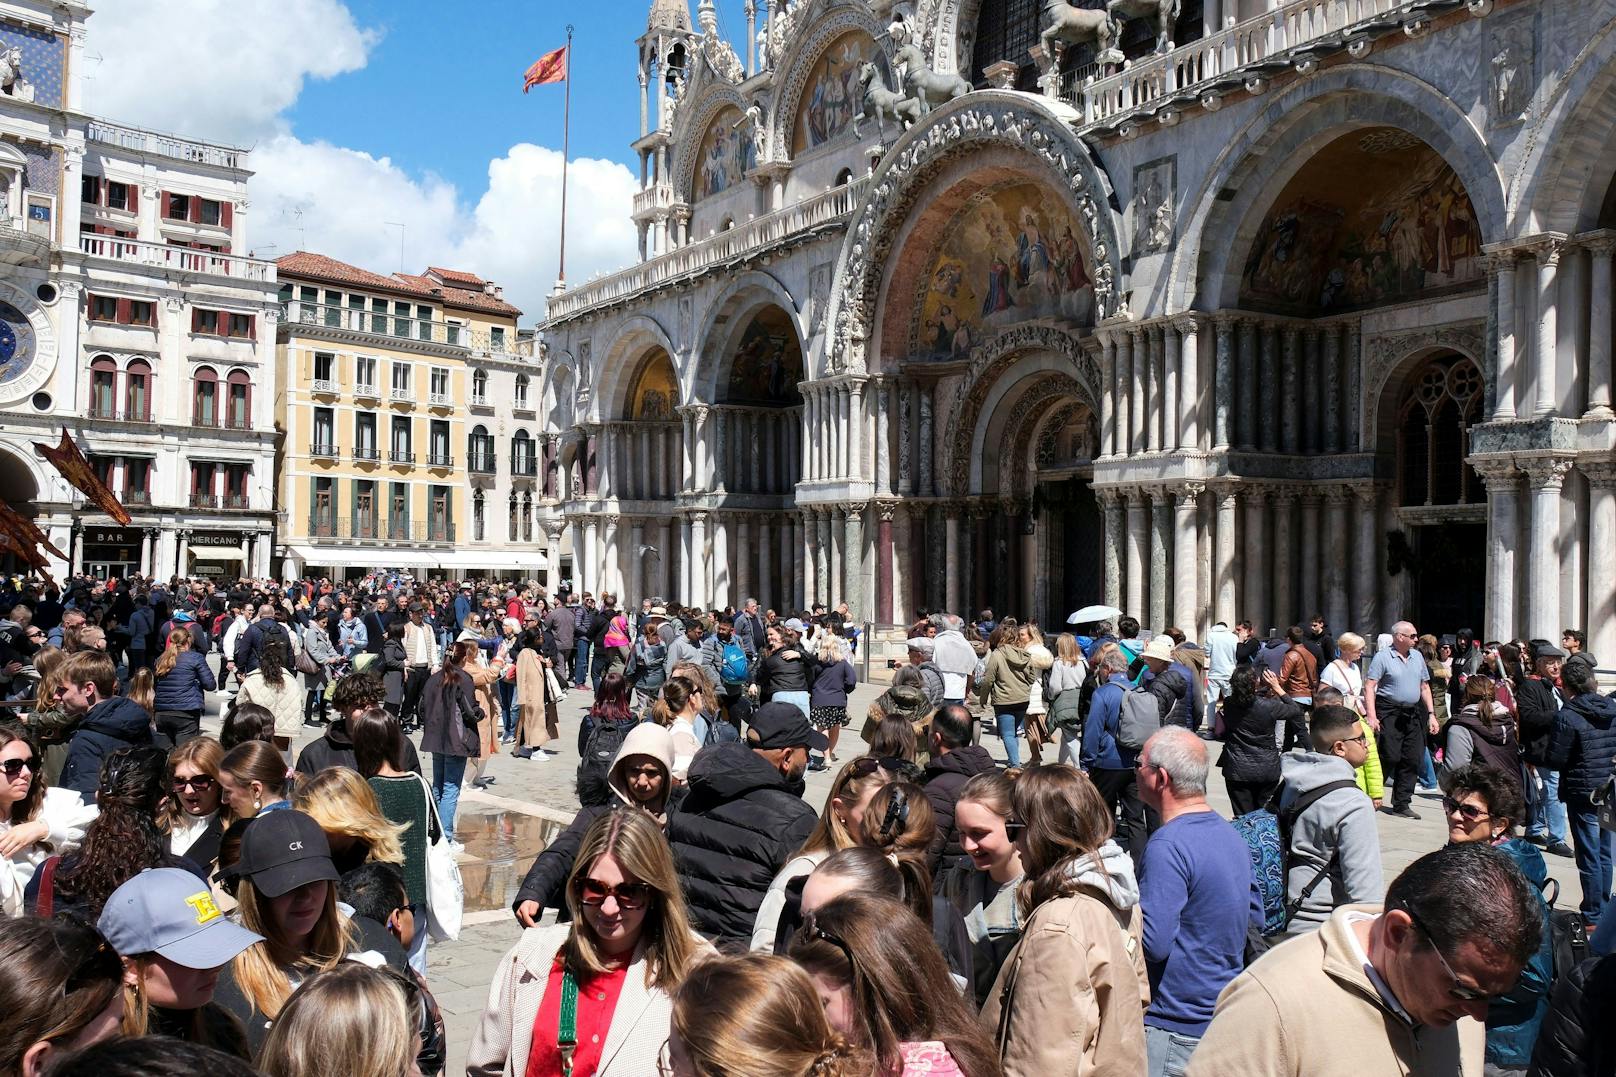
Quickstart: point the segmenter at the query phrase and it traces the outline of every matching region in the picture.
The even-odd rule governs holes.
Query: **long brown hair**
[[[264,794],[273,800],[285,799],[290,795],[293,779],[279,750],[271,743],[260,740],[244,741],[230,750],[220,762],[220,772],[229,774],[233,780],[244,786],[256,780],[263,786]]]
[[[262,936],[263,940],[242,951],[232,962],[232,971],[236,984],[257,1009],[270,1019],[275,1018],[293,990],[289,974],[294,971],[301,981],[335,966],[345,959],[355,940],[353,925],[337,908],[337,884],[328,882],[325,907],[311,932],[306,952],[298,952],[292,949],[281,933],[280,925],[269,915],[268,900],[257,893],[250,876],[241,876],[237,883],[238,919],[242,926]]]
[[[1075,889],[1066,869],[1079,858],[1097,853],[1113,833],[1113,819],[1100,792],[1084,774],[1064,763],[1029,768],[1016,780],[1012,800],[1015,815],[1027,825],[1022,847],[1026,877],[1017,896],[1025,915],[1044,902]]]
[[[950,971],[928,928],[902,905],[886,897],[848,892],[811,912],[791,943],[789,956],[809,971],[849,985],[852,1011],[862,1033],[858,1038],[876,1054],[876,1073],[895,1074],[902,1070],[901,1044],[941,1040],[962,1072],[975,1077],[990,1077],[1002,1073],[997,1051],[958,992],[947,988]]]
[[[862,822],[861,843],[876,849],[894,861],[905,884],[905,903],[928,928],[932,922],[932,882],[929,864],[929,848],[936,831],[935,816],[921,788],[908,781],[890,782],[875,793],[865,811]]]
[[[860,756],[845,763],[832,781],[818,824],[803,845],[794,855],[799,856],[822,853],[834,853],[858,844],[859,836],[850,833],[842,819],[836,814],[834,803],[840,797],[844,802],[861,800],[866,792],[886,784],[897,776],[881,769],[879,762],[868,756]]]
[[[169,631],[165,648],[155,664],[155,674],[159,679],[168,675],[175,669],[180,652],[193,649],[194,639],[189,628],[182,626]]]
[[[162,750],[148,746],[120,748],[108,754],[101,764],[96,799],[99,814],[86,828],[84,840],[77,853],[61,866],[54,879],[58,902],[76,901],[87,906],[93,916],[99,916],[105,902],[118,887],[144,869],[163,866],[168,854],[168,843],[157,822],[169,794],[167,756]]]
[[[9,821],[13,826],[33,820],[38,816],[47,792],[47,784],[42,773],[44,762],[38,744],[24,727],[10,723],[0,724],[0,748],[15,742],[21,742],[29,748],[31,753],[29,790],[26,796],[12,804]]]
[[[46,1040],[62,1048],[104,1011],[120,991],[124,975],[120,959],[95,928],[71,917],[48,919],[22,918],[0,920],[0,967],[6,971],[0,978],[0,1011],[6,1018],[0,1025],[0,1074],[23,1074],[23,1057],[34,1043]]]
[[[1485,727],[1508,724],[1508,712],[1496,706],[1496,682],[1486,674],[1477,673],[1469,676],[1465,681],[1463,706],[1476,705],[1478,718]]]

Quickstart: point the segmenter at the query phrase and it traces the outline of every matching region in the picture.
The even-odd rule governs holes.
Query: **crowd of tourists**
[[[0,814],[0,1074],[428,1075],[443,1072],[450,1048],[434,996],[428,949],[458,934],[453,875],[459,796],[500,752],[555,767],[562,735],[575,739],[577,815],[533,862],[512,902],[514,946],[487,970],[487,1006],[465,1051],[467,1073],[521,1077],[849,1077],[915,1075],[1537,1074],[1553,1077],[1616,1074],[1616,1035],[1599,1018],[1616,982],[1609,829],[1616,712],[1577,631],[1553,642],[1438,639],[1401,622],[1373,642],[1315,621],[1263,639],[1244,622],[1194,641],[1117,614],[1050,633],[1018,619],[933,613],[908,628],[907,656],[862,714],[850,708],[863,638],[845,610],[693,609],[652,596],[627,609],[613,596],[378,574],[356,581],[69,581],[63,591],[20,579],[0,584]],[[1384,881],[1376,812],[1411,818],[1423,786],[1447,821],[1447,841]],[[1543,854],[1575,856],[1582,901],[1562,909]],[[1222,769],[1230,815],[1208,802],[1212,767]],[[805,800],[808,770],[828,771],[827,795]]]

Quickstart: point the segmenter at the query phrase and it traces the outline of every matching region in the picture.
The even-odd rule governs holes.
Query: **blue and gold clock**
[[[10,303],[0,300],[0,386],[8,386],[24,378],[33,365],[37,351],[37,342],[33,323]]]

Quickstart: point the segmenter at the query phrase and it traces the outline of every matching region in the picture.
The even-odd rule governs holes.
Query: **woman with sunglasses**
[[[1015,777],[996,769],[970,777],[961,791],[955,808],[955,824],[964,856],[941,868],[940,892],[962,916],[971,945],[974,996],[979,1007],[985,1002],[1006,957],[1021,937],[1023,920],[1016,895],[1025,873],[1017,841],[1026,825],[1014,817],[1012,805]]]
[[[549,1077],[642,1077],[655,1071],[659,1050],[669,1035],[673,993],[707,945],[693,933],[668,844],[649,814],[637,811],[613,811],[597,819],[585,835],[567,884],[567,900],[573,921],[529,929],[500,963],[468,1055],[467,1077],[543,1075]]]
[[[30,918],[0,921],[0,1001],[5,1020],[0,1023],[0,1073],[12,1077],[40,1077],[51,1060],[118,1035],[124,1011],[123,970],[117,954],[95,928],[79,920]]]
[[[224,800],[218,774],[225,755],[219,742],[209,737],[199,737],[174,748],[168,755],[171,795],[159,823],[168,833],[170,853],[188,858],[210,876],[217,859],[224,827],[220,809]]]
[[[97,815],[95,807],[86,805],[78,792],[48,786],[39,770],[39,751],[23,727],[0,724],[0,914],[9,917],[21,916],[24,911],[26,888],[41,864],[54,853],[74,852],[84,839],[86,828]]]
[[[1540,891],[1548,884],[1547,866],[1539,849],[1516,835],[1516,825],[1524,818],[1525,804],[1517,777],[1497,768],[1477,762],[1444,773],[1442,805],[1450,844],[1484,843],[1513,859],[1527,880]],[[1545,906],[1541,947],[1526,965],[1511,991],[1488,1002],[1485,1060],[1489,1071],[1523,1072],[1530,1064],[1535,1041],[1547,1010],[1553,979],[1553,935]],[[1480,675],[1470,676],[1467,693]]]

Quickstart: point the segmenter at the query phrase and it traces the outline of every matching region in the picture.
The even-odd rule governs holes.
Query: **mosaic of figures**
[[[756,315],[745,330],[731,364],[725,402],[739,404],[776,405],[793,405],[802,402],[797,385],[803,378],[803,358],[796,332],[787,314],[778,308],[766,307]]]
[[[946,237],[929,265],[913,349],[915,357],[945,360],[965,358],[978,339],[1020,322],[1053,317],[1086,326],[1093,322],[1093,284],[1084,262],[1078,224],[1059,196],[1037,183],[1017,183],[977,196],[948,227]]]
[[[671,360],[666,351],[657,349],[645,358],[635,380],[629,402],[629,419],[656,421],[672,420],[675,416],[674,410],[678,402],[678,389]]]
[[[697,200],[719,194],[739,184],[746,173],[756,167],[757,160],[752,124],[745,122],[739,109],[732,106],[721,110],[707,128],[700,146],[694,196]]]
[[[1245,267],[1241,302],[1257,308],[1304,314],[1396,302],[1430,292],[1474,283],[1482,277],[1481,236],[1471,201],[1451,166],[1427,144],[1404,131],[1382,127],[1351,133],[1329,144],[1290,180],[1261,226]]]
[[[793,153],[798,154],[832,142],[852,127],[853,120],[860,110],[862,92],[859,85],[859,70],[867,62],[876,62],[884,69],[881,50],[867,34],[854,30],[838,38],[827,48],[811,70],[800,99],[793,143]]]

